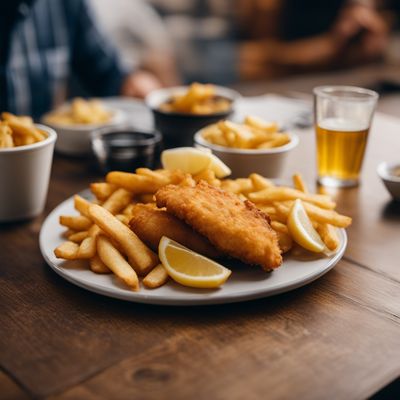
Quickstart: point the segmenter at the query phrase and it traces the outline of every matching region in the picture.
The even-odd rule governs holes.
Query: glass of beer
[[[349,86],[321,86],[314,89],[314,108],[316,137],[318,180],[323,186],[346,187],[358,185],[360,172],[363,160],[372,119],[379,94],[371,90]]]

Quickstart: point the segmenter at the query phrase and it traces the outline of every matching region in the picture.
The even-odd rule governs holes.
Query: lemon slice
[[[186,173],[193,174],[197,174],[206,169],[210,166],[211,162],[210,154],[195,148],[189,147],[181,147],[172,149],[164,150],[161,155],[161,161],[164,168],[168,170],[173,170],[178,169]]]
[[[290,232],[295,242],[304,248],[310,251],[317,253],[323,252],[325,250],[325,246],[321,238],[317,232],[314,228],[306,212],[300,199],[297,199],[294,203],[288,217],[287,225]]]
[[[218,178],[223,178],[230,175],[232,170],[217,157],[214,154],[210,153],[209,155],[211,159],[211,162],[209,167],[211,170],[215,172],[215,176]]]
[[[215,262],[183,246],[167,237],[163,236],[159,244],[159,256],[162,263],[171,278],[175,281],[185,286],[200,288],[216,288],[222,285],[227,280],[231,273],[230,270]]]
[[[223,162],[214,155],[213,155],[209,149],[202,149],[190,147],[183,147],[179,148],[169,149],[162,152],[161,157],[161,161],[164,168],[170,170],[178,169],[186,173],[189,173],[193,175],[197,174],[209,168],[215,172],[217,178],[221,178],[230,175],[231,171]]]

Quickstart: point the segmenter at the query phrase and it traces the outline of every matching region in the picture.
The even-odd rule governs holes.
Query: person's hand
[[[332,32],[338,42],[345,46],[353,40],[357,40],[359,50],[362,55],[368,58],[373,58],[381,55],[386,47],[388,40],[388,26],[380,15],[372,8],[359,4],[354,4],[344,8],[333,27]]]
[[[127,77],[123,83],[121,90],[121,95],[125,96],[143,98],[151,91],[162,87],[161,83],[156,76],[149,72],[143,71],[137,71],[127,76]]]

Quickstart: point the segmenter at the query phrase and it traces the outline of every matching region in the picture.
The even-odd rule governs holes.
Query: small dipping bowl
[[[378,174],[382,180],[386,188],[395,200],[400,201],[400,163],[391,163],[383,162],[378,165],[377,170]]]
[[[115,170],[133,172],[136,168],[143,167],[154,168],[161,150],[161,135],[157,132],[142,131],[129,126],[127,127],[109,127],[98,129],[92,133],[91,138],[93,152],[102,170],[106,171]]]

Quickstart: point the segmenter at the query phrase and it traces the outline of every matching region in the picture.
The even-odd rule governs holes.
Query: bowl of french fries
[[[202,129],[195,134],[194,138],[196,146],[209,149],[231,169],[233,177],[238,177],[247,176],[254,172],[269,178],[274,178],[279,177],[289,154],[298,144],[299,140],[298,136],[292,133],[285,132],[281,132],[278,125],[274,122],[266,121],[258,117],[249,115],[245,117],[243,123],[238,123],[227,120],[223,120]]]
[[[184,146],[189,146],[193,144],[193,135],[200,129],[208,125],[228,117],[233,113],[235,100],[241,96],[236,91],[223,87],[207,84],[194,83],[189,86],[162,89],[151,92],[146,98],[146,104],[152,110],[156,127],[161,133],[167,147]]]
[[[44,125],[34,124],[32,119],[27,116],[18,116],[5,112],[1,114],[0,127],[0,222],[9,222],[34,217],[43,211],[45,204],[51,168],[54,146],[57,136],[54,130]]]
[[[98,128],[117,125],[123,123],[125,119],[122,111],[115,109],[111,109],[98,99],[91,99],[75,98],[69,103],[65,104],[59,108],[46,114],[42,119],[42,122],[56,130],[58,137],[55,148],[58,152],[69,155],[86,155],[91,153],[91,133]]]

